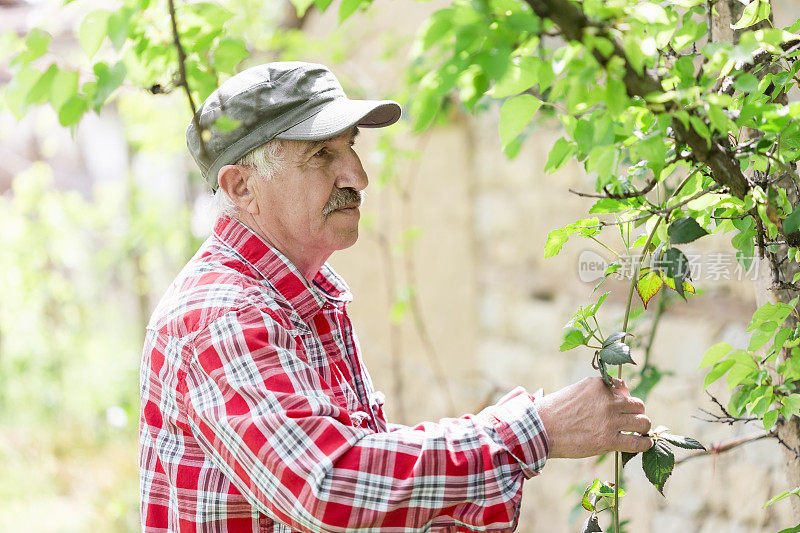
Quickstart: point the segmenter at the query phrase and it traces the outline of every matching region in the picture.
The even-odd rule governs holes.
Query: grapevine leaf
[[[663,280],[657,271],[650,270],[641,276],[637,282],[636,288],[645,308],[652,297],[656,295],[663,285]]]
[[[667,229],[671,244],[682,244],[691,242],[708,234],[706,230],[699,225],[693,217],[685,217],[673,221]]]
[[[665,440],[676,446],[686,449],[700,449],[705,450],[705,447],[698,441],[693,438],[685,436],[671,434],[669,433],[660,433],[659,436]]]
[[[601,349],[598,353],[599,358],[606,364],[617,365],[625,364],[627,363],[636,364],[630,356],[630,346],[619,342],[615,342]]]
[[[656,439],[655,445],[642,454],[642,466],[647,478],[659,491],[663,496],[663,488],[674,467],[674,456],[667,443],[660,439]]]

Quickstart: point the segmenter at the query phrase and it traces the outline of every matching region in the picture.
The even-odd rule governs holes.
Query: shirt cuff
[[[538,475],[543,468],[549,453],[549,442],[545,428],[536,410],[535,404],[536,398],[521,387],[517,387],[508,393],[495,404],[485,409],[480,415],[488,416],[507,449],[522,467],[523,475],[528,478]]]

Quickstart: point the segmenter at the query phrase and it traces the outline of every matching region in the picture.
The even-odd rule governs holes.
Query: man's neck
[[[320,254],[313,255],[308,253],[308,250],[296,250],[287,243],[282,243],[271,237],[257,222],[249,213],[240,213],[234,215],[233,217],[246,226],[271,247],[277,250],[287,258],[300,272],[310,285],[322,266],[330,255]]]

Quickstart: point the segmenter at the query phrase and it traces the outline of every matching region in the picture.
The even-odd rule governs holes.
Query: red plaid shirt
[[[458,530],[507,531],[516,527],[523,479],[539,473],[548,453],[547,436],[529,394],[519,387],[482,413],[413,426],[387,425],[382,410],[382,395],[374,390],[345,308],[352,298],[346,283],[325,263],[310,285],[287,259],[237,220],[225,217],[218,222],[213,234],[178,276],[157,307],[148,326],[141,370],[140,471],[142,527],[144,531],[264,532],[315,531],[454,531]]]

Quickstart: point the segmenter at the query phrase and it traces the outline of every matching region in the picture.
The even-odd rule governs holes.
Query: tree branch
[[[198,133],[200,141],[200,148],[204,159],[209,160],[210,158],[206,148],[205,135],[206,130],[201,128],[197,114],[197,109],[187,80],[185,63],[187,58],[183,47],[180,40],[177,23],[177,18],[174,4],[174,0],[168,0],[168,5],[173,37],[173,41],[177,51],[178,59],[179,76],[177,81],[177,85],[182,87],[186,94],[192,115],[192,122],[195,129]]]
[[[608,32],[606,27],[589,20],[580,8],[568,0],[526,0],[538,17],[552,20],[568,40],[582,42],[584,33],[589,30],[613,44],[613,52],[607,57],[595,49],[593,54],[598,63],[606,67],[613,56],[622,58],[624,66],[623,81],[629,96],[644,99],[650,94],[663,92],[661,80],[647,73],[639,73],[632,66],[624,50],[617,40]],[[688,146],[692,150],[691,158],[696,162],[706,164],[711,171],[713,178],[718,184],[727,186],[732,195],[742,199],[749,189],[750,185],[732,154],[727,138],[712,139],[709,147],[707,140],[692,129],[687,128],[676,117],[672,121],[672,126],[677,142]],[[664,104],[669,112],[684,109],[678,102],[671,101]]]
[[[675,461],[676,466],[694,458],[710,455],[718,455],[735,449],[746,444],[767,438],[776,438],[778,433],[774,430],[767,433],[763,432],[759,432],[744,436],[730,439],[722,440],[707,446],[705,450],[698,450],[682,458]]]

